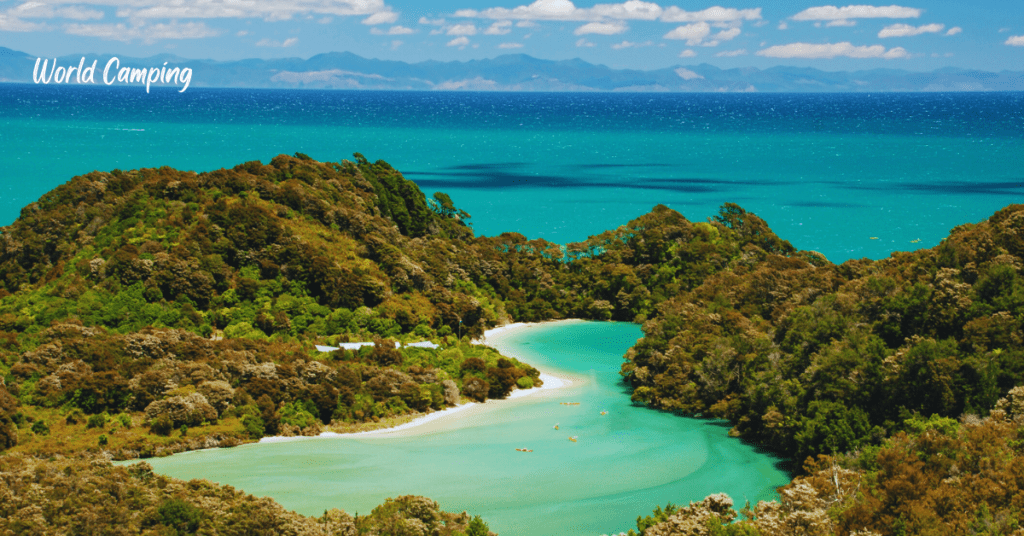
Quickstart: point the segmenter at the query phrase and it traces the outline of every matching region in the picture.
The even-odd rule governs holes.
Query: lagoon
[[[780,468],[780,461],[726,435],[729,427],[721,422],[689,419],[632,405],[618,373],[623,355],[643,333],[636,324],[572,321],[526,325],[489,336],[484,342],[559,377],[569,385],[563,388],[537,390],[529,396],[502,401],[490,401],[399,432],[304,439],[193,452],[149,460],[156,472],[181,479],[202,478],[231,485],[255,495],[272,497],[285,507],[307,515],[319,515],[331,507],[364,514],[389,497],[410,494],[429,496],[445,510],[482,515],[494,531],[504,535],[597,535],[634,529],[636,516],[649,513],[657,505],[687,503],[713,493],[727,492],[740,508],[744,502],[777,499],[775,488],[789,482],[789,475]],[[517,452],[516,448],[533,449],[531,453]],[[571,407],[560,402],[580,402]]]

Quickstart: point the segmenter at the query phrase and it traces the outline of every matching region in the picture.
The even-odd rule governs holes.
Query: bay
[[[685,504],[713,493],[726,492],[738,503],[777,499],[775,488],[788,483],[789,477],[779,466],[779,460],[727,435],[728,425],[721,422],[685,418],[632,405],[618,373],[624,352],[643,334],[635,324],[570,321],[529,326],[485,341],[538,367],[573,379],[573,385],[507,401],[491,401],[418,427],[391,434],[329,437],[201,451],[148,460],[157,472],[181,479],[201,478],[232,485],[252,494],[272,497],[287,508],[309,515],[319,515],[333,506],[364,515],[387,498],[407,494],[428,495],[445,510],[483,515],[495,532],[507,535],[592,535],[624,531],[635,526],[635,517],[668,502]],[[517,452],[515,448],[528,448],[534,452]]]

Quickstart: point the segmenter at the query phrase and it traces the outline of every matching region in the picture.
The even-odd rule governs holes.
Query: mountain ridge
[[[251,58],[227,61],[182,58],[172,54],[160,54],[144,58],[119,56],[121,66],[150,67],[165,61],[177,66],[191,66],[197,71],[191,87],[226,87],[296,89],[431,90],[546,92],[578,91],[583,92],[854,92],[1024,91],[1024,71],[993,72],[949,67],[923,72],[887,68],[833,72],[807,67],[776,66],[764,69],[747,67],[725,69],[705,63],[694,65],[678,65],[654,70],[616,69],[575,58],[566,60],[546,60],[523,54],[505,54],[494,58],[444,62],[433,60],[414,63],[366,58],[347,51],[315,54],[307,59],[297,57],[268,59]],[[32,70],[36,56],[0,46],[0,83],[33,83]],[[114,55],[89,53],[56,57],[60,64],[76,64],[83,56],[89,64],[96,59],[102,65]]]

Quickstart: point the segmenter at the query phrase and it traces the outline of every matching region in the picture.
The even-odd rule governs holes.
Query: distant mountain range
[[[165,54],[145,58],[119,57],[121,66],[144,67],[176,66],[193,68],[191,87],[304,88],[319,89],[525,91],[674,92],[898,92],[947,91],[1024,91],[1024,71],[991,72],[953,68],[944,68],[929,72],[914,72],[897,69],[877,69],[847,72],[831,72],[810,68],[787,67],[722,69],[706,64],[648,70],[614,69],[576,59],[558,61],[539,59],[523,54],[504,55],[491,59],[446,62],[430,61],[415,63],[369,59],[347,52],[330,52],[303,59],[248,59],[236,61],[193,60]],[[31,83],[36,56],[0,47],[0,82]],[[98,59],[96,84],[110,55],[85,55],[87,65]],[[58,65],[78,65],[82,55],[57,57]]]

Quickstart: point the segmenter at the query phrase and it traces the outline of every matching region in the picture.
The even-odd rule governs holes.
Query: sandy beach
[[[275,436],[262,438],[258,443],[272,443],[336,437],[403,437],[428,433],[448,427],[457,419],[471,419],[483,414],[514,403],[524,398],[551,395],[554,391],[582,383],[584,379],[538,367],[530,363],[541,372],[542,386],[529,389],[515,389],[505,400],[489,400],[485,403],[467,403],[426,414],[398,426],[374,430],[348,433],[324,432],[317,436],[295,436],[291,437]],[[487,330],[481,338],[473,341],[474,344],[483,344],[494,348],[504,355],[528,362],[517,355],[513,346],[508,342],[512,335],[543,325],[582,322],[581,320],[572,319],[558,321],[535,323],[513,323]]]

